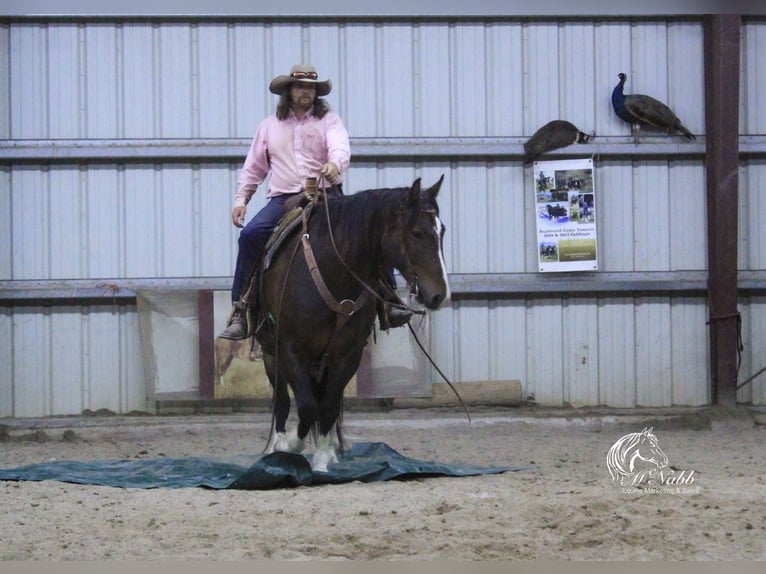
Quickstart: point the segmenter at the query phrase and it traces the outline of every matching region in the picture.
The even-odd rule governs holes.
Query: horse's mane
[[[410,189],[406,187],[391,188],[369,189],[345,196],[328,200],[328,206],[333,227],[334,238],[339,244],[344,243],[347,238],[364,243],[367,252],[373,252],[375,248],[374,241],[381,236],[383,223],[389,220],[400,208],[403,198]],[[320,229],[326,229],[326,215],[322,205],[315,216],[323,220]]]

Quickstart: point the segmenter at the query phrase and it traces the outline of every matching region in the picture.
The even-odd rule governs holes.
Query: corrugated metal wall
[[[335,85],[329,101],[342,116],[353,139],[527,137],[548,120],[562,117],[603,138],[626,138],[630,131],[611,111],[610,95],[619,71],[630,74],[626,91],[648,93],[668,103],[694,133],[704,134],[703,26],[700,19],[515,20],[405,19],[325,19],[309,25],[301,20],[175,19],[15,19],[0,25],[0,94],[0,137],[7,140],[249,139],[262,117],[272,112],[277,99],[266,90],[270,79],[300,61],[310,61]],[[95,279],[108,283],[131,278],[190,278],[231,276],[237,233],[228,221],[240,160],[63,161],[49,160],[0,164],[0,281]],[[460,299],[432,316],[431,348],[435,359],[452,381],[521,379],[525,394],[546,405],[701,405],[709,402],[707,311],[704,296],[568,297]],[[147,407],[135,305],[73,307],[0,307],[0,416],[39,416],[108,408],[121,412]],[[347,190],[408,184],[418,175],[428,184],[447,173],[439,201],[448,227],[446,256],[451,274],[533,273],[537,270],[532,169],[515,160],[419,158],[415,148],[411,158],[354,161],[346,179]],[[595,158],[601,271],[684,271],[706,269],[705,171],[701,158]],[[740,268],[766,270],[765,203],[757,198],[766,173],[762,159],[745,162],[741,179]],[[742,134],[765,134],[766,114],[758,100],[766,73],[766,24],[755,19],[743,26]],[[766,306],[760,297],[742,300],[746,346],[742,373],[761,369]],[[766,384],[756,380],[739,398],[759,403],[766,401]],[[263,204],[262,194],[255,197],[250,214]]]
[[[766,269],[766,201],[763,197],[763,192],[766,188],[766,160],[763,155],[742,162],[739,175],[739,217],[738,266],[739,270],[756,271]],[[747,136],[763,136],[766,132],[766,107],[763,96],[766,91],[766,21],[745,21],[742,30],[742,45],[740,133]],[[762,296],[742,297],[740,304],[743,326],[742,330],[744,346],[739,379],[746,380],[766,367],[763,351],[766,347],[766,299]],[[762,374],[740,390],[737,396],[739,401],[766,404],[766,381]]]

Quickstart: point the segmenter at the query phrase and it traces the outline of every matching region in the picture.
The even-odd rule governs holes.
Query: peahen
[[[545,152],[564,147],[576,143],[587,143],[595,134],[587,134],[579,130],[576,126],[569,122],[564,120],[553,120],[544,125],[535,132],[524,145],[525,154],[524,157],[524,163],[529,163]]]
[[[696,139],[695,135],[682,124],[680,120],[668,106],[650,96],[641,94],[634,94],[624,95],[623,88],[628,76],[624,73],[618,74],[619,80],[612,93],[612,105],[617,116],[631,125],[631,130],[635,140],[638,141],[641,125],[647,125],[666,130],[669,135],[675,131],[679,132],[689,139]]]

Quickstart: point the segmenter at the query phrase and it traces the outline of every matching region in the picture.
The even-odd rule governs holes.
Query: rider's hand
[[[232,212],[232,221],[233,225],[239,228],[243,228],[246,212],[246,206],[235,206]]]
[[[334,184],[339,176],[339,171],[337,167],[333,161],[329,161],[321,168],[320,175],[324,177],[330,184]]]

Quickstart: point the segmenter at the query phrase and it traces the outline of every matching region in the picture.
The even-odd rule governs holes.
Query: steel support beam
[[[710,351],[710,369],[712,377],[712,399],[715,404],[731,406],[736,404],[738,324],[737,291],[738,193],[738,170],[739,86],[741,18],[736,13],[704,16],[704,54],[705,72],[707,221],[708,239],[708,288]]]

